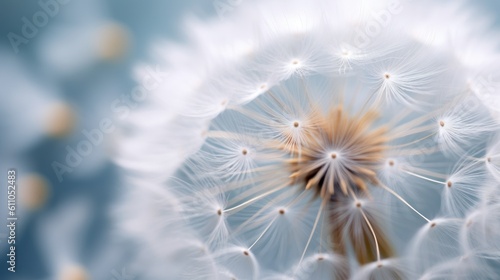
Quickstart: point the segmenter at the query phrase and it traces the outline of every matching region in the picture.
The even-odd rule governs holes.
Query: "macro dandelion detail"
[[[217,20],[188,20],[187,31],[190,36],[187,45],[163,44],[155,48],[159,62],[169,70],[168,80],[155,90],[154,100],[136,112],[127,130],[131,136],[124,142],[118,162],[128,170],[132,188],[121,209],[127,213],[122,224],[146,252],[136,257],[149,265],[140,272],[150,279],[332,279],[497,279],[500,262],[500,198],[499,129],[497,84],[486,82],[498,72],[497,42],[485,36],[486,24],[474,20],[470,3],[391,1],[339,1],[258,1],[240,4]]]

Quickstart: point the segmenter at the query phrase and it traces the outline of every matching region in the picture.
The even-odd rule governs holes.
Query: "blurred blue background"
[[[113,132],[102,134],[102,138],[94,131],[102,126],[103,120],[110,120],[106,125],[116,127],[124,118],[113,109],[113,104],[126,104],[132,111],[136,106],[129,97],[136,83],[133,78],[133,66],[143,62],[155,65],[150,56],[152,44],[158,41],[170,40],[183,42],[186,38],[182,28],[182,19],[186,16],[208,17],[216,14],[213,0],[146,0],[49,0],[33,1],[1,0],[0,5],[0,95],[0,149],[1,209],[0,244],[1,254],[0,279],[59,279],[63,273],[63,279],[77,279],[80,274],[94,275],[91,279],[138,279],[127,272],[127,262],[134,251],[113,238],[114,223],[108,212],[120,195],[121,187],[119,172],[112,162],[117,135]],[[16,168],[18,172],[16,246],[16,273],[7,272],[7,226],[7,195],[7,168]],[[500,27],[500,1],[483,0],[476,3],[484,10],[484,15],[493,17],[492,27]],[[89,138],[96,140],[88,152],[81,142]],[[84,156],[73,155],[79,148],[86,152]]]

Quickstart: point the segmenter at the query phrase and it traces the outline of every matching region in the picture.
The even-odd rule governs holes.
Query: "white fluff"
[[[499,147],[496,135],[499,129],[492,100],[496,100],[499,91],[487,91],[474,80],[486,69],[495,70],[491,61],[500,61],[495,47],[498,42],[479,35],[486,25],[481,22],[471,22],[471,3],[388,1],[283,1],[242,2],[222,19],[187,20],[187,45],[167,44],[156,46],[158,61],[173,76],[172,81],[156,90],[147,106],[130,123],[136,133],[124,143],[125,150],[117,160],[143,182],[132,186],[144,193],[140,198],[152,209],[133,212],[127,227],[134,237],[149,244],[149,253],[167,261],[174,253],[185,254],[185,265],[198,266],[193,272],[179,264],[174,274],[162,269],[149,271],[151,276],[181,279],[395,279],[399,277],[437,279],[449,271],[475,276],[481,268],[488,267],[480,258],[496,255],[478,240],[482,237],[491,241],[484,223],[472,230],[464,229],[465,221],[483,216],[490,207],[497,208],[500,203],[497,187],[500,181]],[[334,144],[328,137],[313,139],[314,149],[307,147],[320,125],[317,116],[341,105],[350,118],[360,117],[373,107],[380,116],[370,115],[369,129],[387,128],[387,142],[381,157],[374,159],[374,172],[370,160],[358,155],[365,147],[344,144],[350,142],[338,134]],[[327,198],[291,179],[290,163],[307,149],[312,158],[308,171],[319,175],[334,188],[361,166],[360,173],[373,175],[376,180],[354,178],[349,190]],[[362,265],[356,257],[356,245],[367,241],[372,243],[365,248],[377,258]],[[332,229],[340,229],[346,252],[333,251]],[[378,244],[384,237],[394,245],[395,256],[385,257]],[[452,261],[471,253],[476,259],[458,268]],[[334,115],[324,120],[333,122]],[[366,187],[369,194],[358,190]],[[345,134],[355,138],[360,134]]]

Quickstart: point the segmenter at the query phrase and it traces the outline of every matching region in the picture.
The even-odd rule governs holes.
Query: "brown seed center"
[[[349,195],[353,191],[367,191],[367,184],[378,184],[376,172],[382,161],[386,147],[387,138],[386,133],[386,128],[382,127],[373,129],[371,125],[378,115],[375,111],[371,111],[353,116],[348,115],[340,106],[333,108],[324,115],[318,114],[311,121],[318,125],[313,129],[308,130],[309,135],[305,136],[301,148],[289,148],[288,152],[295,156],[291,163],[292,176],[295,180],[304,182],[306,189],[314,188],[322,197],[334,194],[335,190],[339,190],[345,195]],[[340,157],[337,151],[341,151],[343,157]],[[330,161],[335,159],[335,165]],[[337,152],[330,152],[333,148]],[[325,158],[325,153],[329,159]]]

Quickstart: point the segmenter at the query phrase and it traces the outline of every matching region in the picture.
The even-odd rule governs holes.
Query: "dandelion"
[[[74,131],[77,122],[77,118],[75,110],[71,105],[64,101],[64,99],[53,86],[49,86],[34,79],[21,59],[9,56],[6,50],[0,48],[0,59],[4,62],[0,67],[0,80],[3,86],[0,92],[0,96],[3,101],[0,105],[0,115],[2,119],[1,125],[2,129],[8,131],[0,141],[3,147],[9,147],[1,150],[2,156],[13,155],[24,152],[39,143],[44,139],[58,139],[66,137]]]
[[[40,219],[34,226],[33,232],[36,234],[32,241],[40,248],[41,252],[45,257],[42,262],[47,268],[47,272],[37,276],[41,279],[74,280],[80,280],[93,279],[107,275],[111,280],[114,276],[110,272],[124,254],[123,247],[117,247],[117,245],[107,234],[97,240],[96,244],[86,245],[86,238],[90,232],[85,229],[92,221],[92,212],[95,206],[88,198],[82,199],[72,199],[59,205],[52,210],[40,214]]]
[[[125,59],[130,47],[132,39],[128,29],[118,22],[112,20],[105,4],[98,1],[91,0],[73,5],[65,5],[64,11],[54,18],[54,24],[46,27],[50,32],[44,33],[36,43],[36,55],[45,68],[54,79],[63,79],[70,80],[79,75],[84,75],[88,72],[96,69],[96,66],[111,62],[119,62]]]
[[[491,279],[500,258],[497,247],[484,245],[497,239],[498,215],[491,211],[499,207],[498,137],[499,123],[483,96],[472,89],[469,79],[490,68],[482,55],[498,56],[477,33],[485,27],[467,20],[471,12],[456,4],[419,3],[380,1],[338,1],[334,3],[289,1],[263,2],[253,6],[243,3],[222,21],[191,22],[188,29],[193,44],[186,47],[168,45],[160,52],[173,73],[171,86],[162,87],[129,127],[137,135],[129,137],[119,162],[133,173],[131,183],[138,187],[127,196],[125,228],[149,249],[138,258],[152,266],[142,272],[152,278],[201,279],[439,279],[461,275]],[[140,123],[153,115],[154,126]],[[434,24],[420,24],[423,17]],[[479,58],[471,63],[475,53]]]

